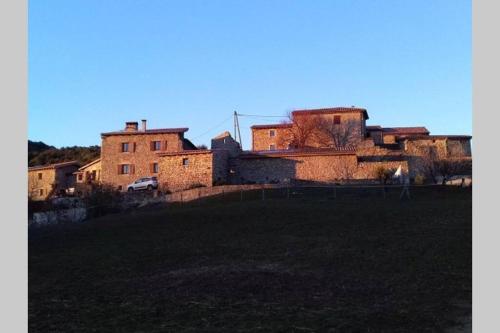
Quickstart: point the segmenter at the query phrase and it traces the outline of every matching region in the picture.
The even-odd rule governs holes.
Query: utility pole
[[[242,141],[241,136],[239,123],[237,111],[234,111],[234,136],[236,141],[239,142],[241,148],[242,150]]]

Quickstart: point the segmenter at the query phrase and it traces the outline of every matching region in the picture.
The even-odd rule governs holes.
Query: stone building
[[[158,178],[162,189],[171,191],[175,191],[202,186],[211,187],[209,186],[228,184],[230,172],[229,167],[230,159],[240,155],[241,151],[239,143],[234,140],[228,132],[225,132],[212,139],[211,149],[186,150],[181,152],[165,152],[159,154],[160,160],[160,170]]]
[[[366,120],[369,118],[366,109],[358,108],[335,107],[331,108],[318,109],[298,110],[291,112],[288,122],[279,124],[259,125],[255,125],[251,127],[252,133],[252,151],[314,148],[339,148],[347,146],[354,146],[363,141],[366,135]]]
[[[101,181],[101,159],[99,158],[81,167],[74,173],[76,177],[76,184],[99,184]]]
[[[122,190],[126,189],[127,185],[139,178],[151,176],[158,176],[159,172],[160,153],[165,153],[182,152],[190,150],[195,150],[196,148],[190,141],[184,138],[184,134],[189,128],[173,128],[151,129],[146,129],[146,120],[142,120],[141,128],[139,128],[137,122],[127,122],[125,126],[124,130],[104,133],[101,134],[102,141],[101,150],[101,182],[112,185]]]
[[[298,110],[291,112],[289,122],[252,126],[252,150],[243,152],[240,146],[227,131],[213,138],[210,149],[198,149],[184,137],[187,128],[146,129],[145,119],[139,130],[137,122],[127,122],[124,130],[102,133],[101,166],[101,181],[126,190],[126,185],[141,177],[157,176],[161,189],[175,191],[201,186],[212,186],[220,184],[265,183],[282,183],[286,182],[320,184],[346,181],[375,182],[379,168],[394,170],[400,167],[404,173],[412,177],[424,171],[423,166],[431,155],[436,159],[471,160],[470,136],[460,135],[433,135],[424,127],[384,127],[377,125],[367,125],[368,113],[366,109],[351,107],[335,107],[318,109]],[[79,171],[84,172],[89,166],[85,166]]]
[[[28,168],[28,196],[33,200],[45,200],[51,196],[59,193],[75,185],[75,177],[74,172],[78,169],[79,165],[76,161],[69,161],[71,162],[66,162],[42,166],[37,166]]]
[[[340,170],[355,170],[340,175],[343,179],[368,181],[375,179],[378,168],[394,169],[399,167],[412,178],[428,169],[430,163],[440,160],[463,162],[471,162],[470,136],[462,135],[433,135],[424,127],[384,127],[377,125],[367,126],[366,121],[369,117],[366,109],[360,108],[335,107],[319,109],[293,111],[288,122],[278,124],[252,125],[252,153],[242,154],[234,166],[237,175],[232,182],[257,182],[280,181],[294,176],[295,180],[306,180],[312,182],[323,182],[339,178]]]

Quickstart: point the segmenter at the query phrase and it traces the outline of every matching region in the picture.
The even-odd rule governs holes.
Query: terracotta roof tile
[[[331,107],[333,108],[329,108],[307,109],[299,109],[292,111],[292,116],[299,115],[313,114],[318,115],[322,114],[339,113],[344,113],[361,112],[365,115],[365,119],[369,119],[368,115],[367,110],[363,108],[351,107]]]
[[[69,162],[64,162],[47,165],[36,166],[30,167],[29,166],[28,171],[32,171],[46,169],[54,169],[72,165],[79,166],[80,164],[76,161],[67,161]]]
[[[284,123],[286,124],[280,123],[282,124],[273,124],[255,125],[251,126],[251,129],[265,129],[282,128],[287,128],[292,127],[292,124],[290,123]]]
[[[101,136],[122,135],[136,135],[155,134],[176,133],[183,133],[189,130],[187,129],[189,128],[163,128],[159,129],[149,129],[145,131],[140,130],[134,131],[123,131],[125,130],[111,132],[101,133]]]
[[[250,151],[244,152],[238,157],[243,158],[270,158],[277,157],[294,156],[317,155],[356,155],[356,150],[352,147],[345,148],[315,148],[299,149],[279,150],[269,151],[271,150],[257,151]]]
[[[419,134],[428,135],[430,132],[424,127],[385,127],[381,129],[383,130],[385,136],[385,134],[390,135],[398,135],[415,134]]]

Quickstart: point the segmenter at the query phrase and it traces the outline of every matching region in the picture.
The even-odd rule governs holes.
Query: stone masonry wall
[[[213,182],[217,185],[227,184],[229,180],[228,181],[229,171],[229,157],[231,153],[230,151],[221,149],[222,150],[213,150]]]
[[[33,200],[46,200],[51,194],[55,194],[59,191],[74,186],[76,177],[72,174],[79,168],[76,165],[57,168],[51,168],[28,171],[28,196]],[[39,178],[39,174],[41,174],[41,179]]]
[[[211,151],[207,150],[208,151],[196,151],[200,153],[184,154],[180,153],[175,155],[171,155],[163,156],[160,158],[158,179],[160,188],[163,190],[177,191],[187,189],[196,184],[201,184],[208,187],[213,185],[213,155]],[[188,162],[183,162],[185,158]]]
[[[408,174],[408,163],[405,159],[400,161],[386,161],[364,162],[359,162],[357,169],[354,175],[354,179],[377,180],[376,172],[378,168],[383,167],[383,168],[396,171],[400,165],[404,174]]]
[[[287,144],[291,137],[291,129],[277,126],[278,127],[260,128],[256,128],[252,129],[252,150],[260,151],[261,150],[269,150],[270,145],[275,145],[277,150],[282,150],[287,149]],[[339,127],[344,126],[350,128],[349,133],[350,141],[353,146],[363,140],[365,129],[365,122],[361,113],[340,113],[336,114],[332,113],[328,113],[320,116],[314,115],[300,115],[295,117],[320,117],[333,123],[334,116],[340,116],[340,123]],[[325,138],[319,131],[306,142],[308,146],[318,148],[328,146],[324,144]],[[276,135],[273,137],[270,136],[270,130],[275,130]],[[321,139],[317,138],[324,137]]]
[[[355,155],[329,155],[319,156],[315,156],[297,156],[262,158],[240,158],[232,160],[231,168],[236,172],[232,177],[232,181],[236,184],[250,182],[262,183],[277,182],[283,183],[289,180],[293,180],[315,182],[332,182],[339,179],[345,178],[346,174],[355,172],[357,162]]]
[[[275,145],[277,150],[283,150],[288,148],[284,143],[285,139],[283,139],[288,137],[288,131],[287,129],[276,127],[278,128],[267,128],[263,129],[257,128],[252,129],[252,150],[258,151],[263,150],[269,150],[270,145]],[[270,130],[274,130],[276,134],[273,138],[270,135]]]
[[[182,141],[183,135],[178,133],[165,133],[161,134],[145,134],[117,135],[107,136],[102,138],[101,154],[101,178],[102,182],[117,187],[121,186],[123,190],[126,190],[126,186],[141,177],[156,176],[152,169],[152,163],[159,163],[158,152],[171,152],[182,151]],[[129,164],[134,165],[133,169],[130,174],[119,174],[118,167],[122,164]],[[161,150],[157,151],[151,151],[151,141],[161,141]],[[130,152],[121,152],[121,143],[128,141]],[[132,150],[135,142],[135,151]]]
[[[28,171],[28,196],[33,200],[45,200],[52,190],[55,183],[55,169],[44,169],[40,170]],[[41,179],[39,179],[39,174],[41,174]]]

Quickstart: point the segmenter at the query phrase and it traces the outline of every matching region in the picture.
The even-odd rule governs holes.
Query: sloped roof
[[[251,129],[265,129],[282,128],[287,128],[292,127],[292,124],[290,123],[281,123],[279,124],[273,124],[255,125],[251,126]]]
[[[365,119],[369,119],[369,117],[366,109],[362,108],[352,107],[333,107],[329,108],[307,109],[299,109],[292,111],[292,115],[294,116],[299,115],[307,115],[311,114],[317,115],[326,114],[341,113],[345,113],[360,112],[364,114],[365,118]]]
[[[386,127],[382,128],[383,134],[386,135],[410,135],[415,134],[428,135],[430,132],[425,127],[421,126],[422,127]]]
[[[69,166],[76,165],[74,166],[79,166],[79,163],[76,161],[67,161],[69,162],[64,162],[47,165],[37,166],[30,167],[29,166],[28,171],[33,171],[47,169],[55,169],[64,167]]]
[[[403,139],[410,140],[423,140],[428,139],[426,140],[433,139],[453,139],[464,140],[468,140],[472,138],[472,136],[468,135],[413,135],[406,137]]]
[[[127,131],[123,130],[110,132],[101,133],[101,136],[122,135],[137,135],[158,134],[179,133],[183,133],[189,130],[188,128],[163,128],[159,129],[148,129],[144,131],[143,130]]]
[[[243,158],[264,158],[283,157],[290,156],[327,155],[356,155],[356,150],[352,147],[347,147],[345,148],[310,148],[298,149],[276,150],[250,151],[244,152],[238,157]]]
[[[231,135],[229,131],[225,131],[216,136],[211,139],[220,139],[228,137],[231,137]]]
[[[198,150],[198,148],[189,140],[185,138],[183,140],[183,149],[186,150]]]
[[[101,161],[101,158],[99,158],[97,159],[92,161],[83,166],[82,166],[77,170],[81,170],[79,171],[83,170],[88,167]]]

